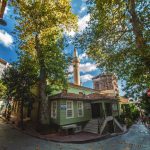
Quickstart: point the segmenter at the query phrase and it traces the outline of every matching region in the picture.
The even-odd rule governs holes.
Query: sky
[[[17,57],[16,50],[17,52],[17,47],[15,43],[17,43],[17,38],[16,40],[12,32],[14,31],[15,23],[15,21],[13,17],[14,16],[13,12],[13,8],[9,6],[7,6],[5,10],[4,19],[7,23],[7,26],[1,26],[0,24],[0,58],[1,58],[9,62],[12,62],[16,60],[18,58]],[[83,87],[84,86],[92,88],[93,86],[92,81],[91,79],[99,74],[100,74],[100,70],[97,68],[96,63],[89,58],[88,57],[85,52],[80,49],[77,49],[78,51],[79,56],[80,60],[80,76]],[[72,0],[71,4],[72,8],[72,12],[78,16],[78,32],[82,32],[87,26],[87,24],[90,18],[90,16],[91,15],[87,14],[86,0]],[[74,47],[71,43],[65,50],[66,54],[70,55],[74,55],[73,54]],[[65,33],[68,35],[72,37],[74,37],[76,33],[72,31],[73,32]],[[123,95],[124,94],[121,89],[121,85],[119,80],[119,87],[121,95]],[[69,66],[69,71],[73,71],[73,70],[72,66]],[[73,75],[70,76],[70,81],[73,82]]]

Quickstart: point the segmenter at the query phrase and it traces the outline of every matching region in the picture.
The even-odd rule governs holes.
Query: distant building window
[[[67,94],[67,90],[63,90],[63,94]]]
[[[81,101],[77,101],[77,105],[78,117],[83,117],[84,114],[83,109],[83,102]]]
[[[79,96],[83,96],[83,93],[81,92],[79,92]]]
[[[73,118],[74,115],[73,110],[74,112],[73,107],[73,101],[66,101],[66,118]]]
[[[52,101],[51,104],[51,118],[57,118],[57,101]]]
[[[98,90],[99,88],[99,83],[97,81],[95,84],[95,89]]]

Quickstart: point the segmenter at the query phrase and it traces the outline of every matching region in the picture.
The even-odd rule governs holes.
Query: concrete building
[[[111,74],[101,74],[93,78],[93,85],[94,89],[99,90],[101,94],[105,94],[109,95],[118,96],[119,94],[119,92],[117,80],[116,76]]]
[[[0,79],[2,75],[5,68],[8,67],[9,63],[4,60],[0,58]]]

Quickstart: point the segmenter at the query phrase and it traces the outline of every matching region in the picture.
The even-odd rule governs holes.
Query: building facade
[[[0,79],[2,75],[4,71],[4,69],[10,64],[4,60],[0,58]]]
[[[99,90],[100,90],[101,93],[108,94],[116,96],[120,95],[119,94],[119,92],[117,80],[116,76],[112,74],[103,74],[99,75],[93,78],[93,85],[94,89]]]

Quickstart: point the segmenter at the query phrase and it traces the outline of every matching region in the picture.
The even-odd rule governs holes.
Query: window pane
[[[67,110],[67,117],[72,117],[73,113],[72,115],[72,110]]]
[[[78,117],[82,117],[83,115],[83,102],[82,101],[78,101],[77,104],[78,109],[77,107],[78,110]]]

